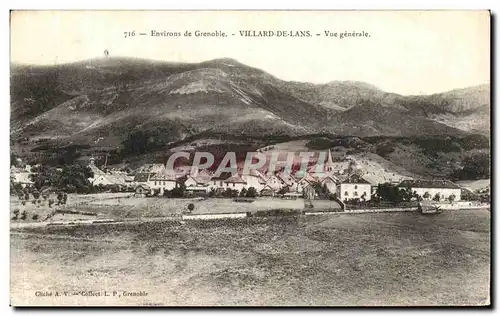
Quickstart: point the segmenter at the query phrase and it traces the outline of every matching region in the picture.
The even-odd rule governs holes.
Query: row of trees
[[[224,190],[216,190],[212,188],[208,193],[209,198],[210,197],[218,197],[233,198],[238,197],[245,198],[243,197],[250,198],[255,198],[257,195],[257,190],[253,187],[251,187],[247,189],[243,187],[240,191],[227,188]]]
[[[387,183],[379,184],[375,193],[372,197],[372,201],[381,201],[381,200],[394,203],[408,202],[414,199],[420,199],[437,201],[441,201],[441,195],[437,192],[433,197],[429,192],[425,192],[421,197],[416,192],[412,192],[410,188],[401,188],[398,186]],[[452,194],[446,199],[452,203],[456,198],[456,196]]]
[[[16,194],[23,205],[25,205],[30,202],[36,205],[45,205],[47,202],[49,207],[52,207],[54,204],[59,205],[65,205],[67,202],[67,193],[60,191],[54,197],[51,193],[46,191],[42,193],[35,188],[30,189],[28,188],[23,188],[16,190]]]
[[[15,209],[13,212],[13,215],[12,220],[25,220],[28,218],[28,214],[26,210],[25,210],[21,212],[20,211],[19,209]],[[37,220],[39,217],[39,215],[37,214],[33,214],[32,217],[33,220]]]
[[[247,188],[249,189],[244,188],[239,191],[228,188],[224,190],[217,190],[213,188],[207,193],[207,197],[218,197],[231,198],[242,197],[253,198],[257,196],[257,190],[253,187]],[[186,190],[185,184],[179,183],[176,187],[171,190],[165,190],[163,196],[170,198],[179,198],[186,197],[192,193]],[[153,195],[154,196],[160,193],[157,189]]]

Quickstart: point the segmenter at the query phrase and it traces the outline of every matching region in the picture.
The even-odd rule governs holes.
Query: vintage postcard
[[[490,11],[11,11],[10,136],[10,305],[19,306],[485,306],[491,305],[490,124]]]

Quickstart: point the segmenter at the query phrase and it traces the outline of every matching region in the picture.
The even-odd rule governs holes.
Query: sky
[[[244,64],[264,70],[283,80],[323,83],[336,80],[350,80],[370,83],[385,91],[406,95],[429,94],[488,83],[490,78],[490,17],[488,11],[14,11],[11,15],[11,62],[26,64],[53,65],[101,57],[106,49],[111,56],[126,56],[176,62],[197,62],[224,57],[233,58]],[[238,32],[243,30],[260,31],[309,31],[312,37],[241,37]],[[205,32],[221,31],[227,33],[228,37],[151,37],[151,30],[185,33],[199,30]],[[340,33],[348,32],[369,33],[369,37],[343,38],[325,36],[325,31]],[[124,32],[133,32],[137,35],[125,38]],[[149,34],[142,37],[139,33]]]

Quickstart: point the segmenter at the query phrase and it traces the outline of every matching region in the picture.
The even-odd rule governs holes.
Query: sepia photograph
[[[16,307],[51,306],[292,307],[486,307],[491,305],[491,55],[491,12],[486,10],[368,11],[131,11],[13,10],[10,14],[10,243],[10,305]]]

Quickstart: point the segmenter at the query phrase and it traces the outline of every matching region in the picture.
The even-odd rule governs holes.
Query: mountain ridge
[[[365,136],[415,136],[476,133],[489,135],[489,86],[483,85],[423,96],[406,96],[385,92],[371,84],[357,81],[333,81],[323,84],[284,81],[260,69],[245,65],[232,58],[219,58],[197,63],[175,63],[135,58],[114,57],[92,59],[66,64],[45,66],[27,65],[11,65],[11,136],[14,140],[28,137],[32,139],[52,138],[74,143],[91,144],[98,138],[110,139],[114,146],[119,145],[131,131],[166,125],[174,141],[209,130],[225,134],[246,135],[303,135],[323,132],[338,135]]]

